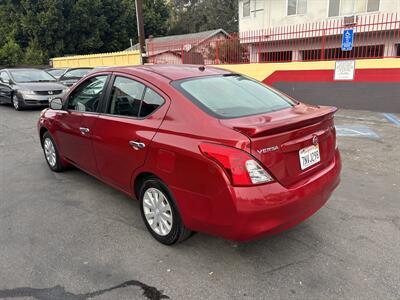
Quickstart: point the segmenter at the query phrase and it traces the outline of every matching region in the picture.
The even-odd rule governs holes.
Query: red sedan
[[[141,213],[148,230],[159,242],[170,245],[186,239],[194,230],[235,240],[247,240],[283,231],[305,220],[324,205],[339,182],[341,164],[333,118],[336,108],[303,104],[252,79],[225,70],[208,67],[159,65],[155,66],[123,67],[113,68],[91,74],[75,85],[63,99],[56,98],[51,101],[50,108],[43,111],[38,122],[38,129],[46,160],[51,170],[59,172],[71,164],[140,201]]]

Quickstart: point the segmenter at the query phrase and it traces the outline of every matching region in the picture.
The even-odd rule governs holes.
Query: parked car
[[[0,103],[11,103],[17,111],[29,107],[46,106],[49,104],[49,100],[55,97],[62,97],[68,88],[65,86],[57,82],[55,78],[42,70],[32,69],[2,69],[0,72]]]
[[[90,71],[91,73],[92,68],[70,68],[65,71],[59,78],[59,82],[69,87],[70,87],[77,82],[82,78],[88,74]]]
[[[63,100],[57,98],[52,100],[50,107],[41,113],[38,123],[38,130],[45,158],[51,170],[59,173],[71,164],[79,168],[140,201],[141,214],[149,231],[159,242],[169,245],[188,238],[193,230],[236,240],[248,240],[288,229],[309,217],[323,206],[339,182],[341,164],[333,118],[337,108],[302,104],[259,82],[224,70],[210,67],[157,65],[113,68],[91,74],[70,90]]]
[[[69,69],[65,68],[49,68],[51,69],[46,69],[45,71],[54,77],[58,80],[59,80],[59,78]]]
[[[110,68],[111,68],[113,67],[105,66],[96,66],[98,67],[94,67],[88,74],[89,74],[100,71],[105,71]]]

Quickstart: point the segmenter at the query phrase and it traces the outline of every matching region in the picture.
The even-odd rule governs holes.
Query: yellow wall
[[[53,67],[57,68],[66,67],[91,67],[110,66],[114,66],[135,65],[140,64],[140,55],[138,51],[125,51],[123,52],[119,52],[99,54],[76,56],[63,57],[55,58],[51,59]]]
[[[335,67],[335,61],[318,61],[314,62],[299,62],[277,63],[244,64],[232,65],[215,65],[219,67],[249,76],[261,81],[270,76],[273,72],[283,70],[333,70]],[[400,59],[396,58],[389,58],[385,59],[372,59],[356,60],[356,69],[393,68],[400,68]]]
[[[333,70],[335,67],[335,61],[317,61],[313,62],[298,62],[276,63],[245,64],[229,65],[214,65],[217,67],[226,69],[249,76],[261,81],[270,76],[273,72],[281,70]],[[87,67],[110,66],[117,66],[136,65],[140,64],[140,55],[138,51],[128,51],[126,52],[120,52],[100,54],[54,58],[52,60],[54,67]],[[388,58],[384,59],[372,59],[356,60],[356,69],[377,68],[400,68],[400,59],[396,58]]]

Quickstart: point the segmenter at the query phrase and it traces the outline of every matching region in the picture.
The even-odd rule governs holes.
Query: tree
[[[2,0],[0,4],[0,47],[2,55],[1,65],[11,61],[15,64],[27,63],[32,64],[41,64],[47,61],[49,57],[61,56],[69,54],[87,54],[103,52],[121,51],[129,47],[129,39],[137,40],[137,32],[135,6],[135,0],[47,0]],[[156,36],[164,35],[168,32],[169,8],[166,0],[144,0],[144,18],[147,36],[151,35]],[[5,61],[7,53],[17,45],[19,47],[15,55]]]
[[[14,66],[18,64],[22,61],[23,55],[23,53],[20,47],[16,42],[15,40],[10,38],[0,49],[0,65],[9,66]]]
[[[31,41],[30,41],[29,45],[25,50],[23,63],[29,65],[42,64],[46,64],[47,62],[47,56],[42,49],[41,49],[37,40],[33,40]]]
[[[173,0],[173,6],[171,9],[170,34],[175,34],[190,33],[215,29],[222,28],[228,32],[238,32],[238,5],[237,1],[225,0]]]
[[[134,0],[1,0],[0,5],[0,34],[1,64],[35,63],[40,64],[45,63],[50,57],[61,56],[69,54],[85,54],[118,51],[128,48],[130,38],[137,42],[137,30]],[[143,11],[146,37],[153,36],[163,36],[169,34],[181,34],[219,28],[223,28],[229,32],[237,31],[237,1],[225,0],[143,0]]]

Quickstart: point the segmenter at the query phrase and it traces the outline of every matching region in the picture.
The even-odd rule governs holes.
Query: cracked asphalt
[[[166,247],[156,242],[148,233],[141,219],[138,204],[126,196],[78,170],[73,169],[61,174],[52,173],[47,167],[40,148],[35,126],[39,111],[16,112],[10,106],[0,106],[0,299],[78,300],[93,299],[242,299],[400,299],[400,127],[386,120],[381,113],[341,110],[337,114],[336,123],[340,125],[363,125],[374,131],[380,137],[372,139],[360,136],[338,138],[343,161],[342,182],[326,206],[305,222],[290,230],[276,236],[241,244],[201,234],[197,234],[185,242],[173,247]]]

